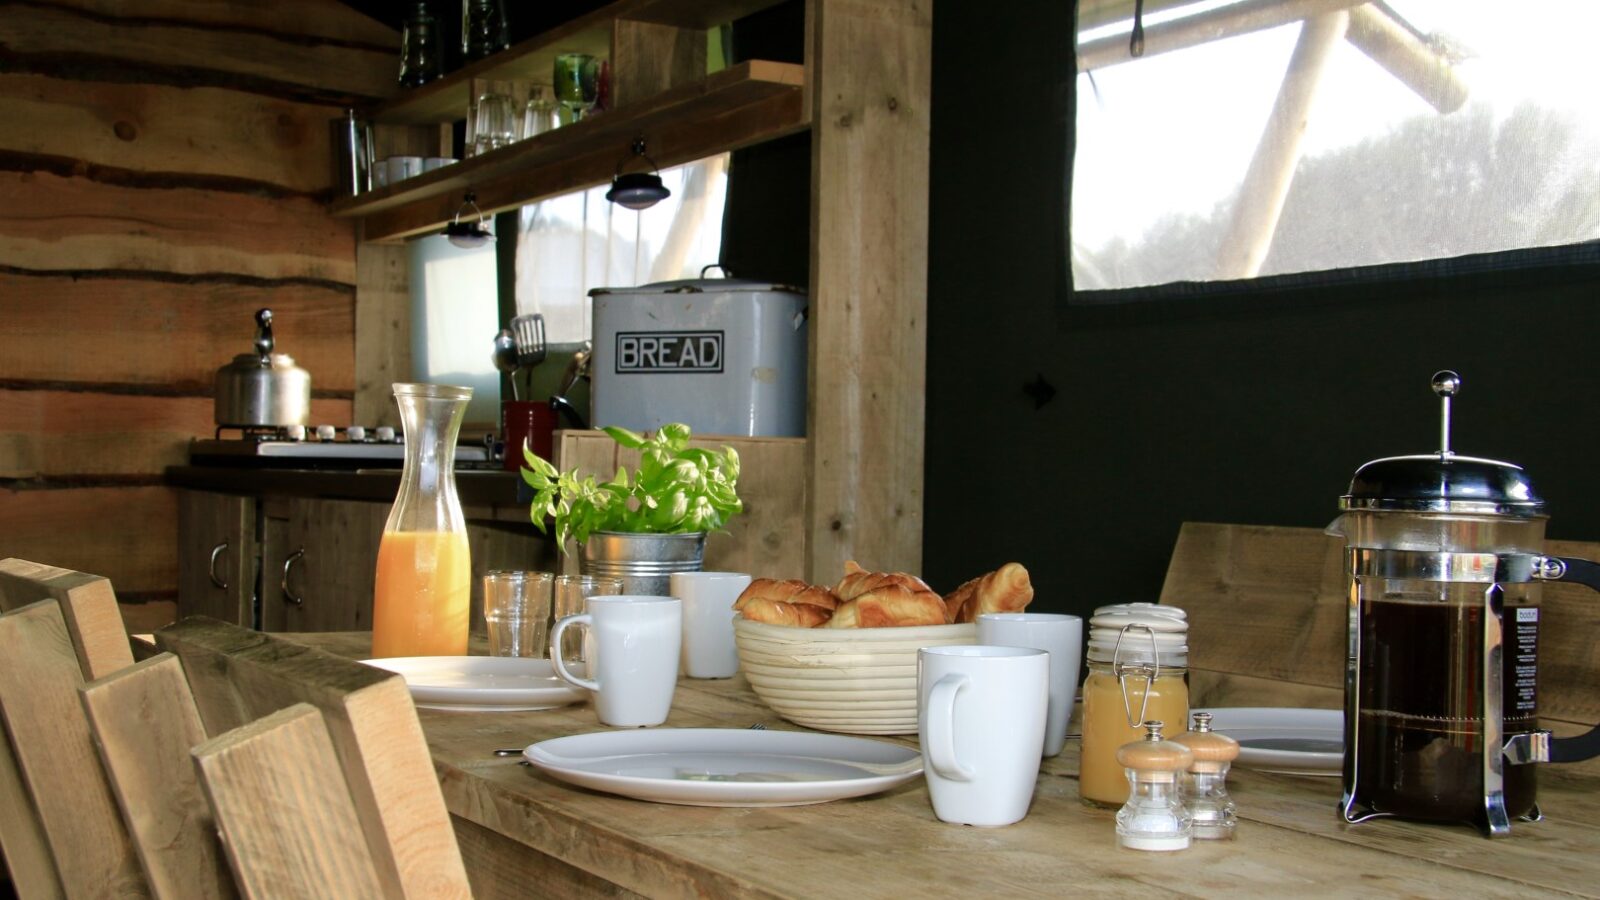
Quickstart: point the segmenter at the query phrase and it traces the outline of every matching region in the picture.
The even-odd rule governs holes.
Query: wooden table
[[[1078,800],[1076,742],[1042,767],[1030,813],[1022,823],[997,830],[948,825],[936,820],[921,781],[872,797],[802,807],[716,809],[647,803],[571,787],[491,751],[601,729],[590,704],[548,711],[515,713],[419,712],[478,897],[579,896],[899,898],[911,893],[950,897],[1045,896],[1145,897],[1166,894],[1231,898],[1340,895],[1486,897],[1544,895],[1600,896],[1600,778],[1544,766],[1539,798],[1547,819],[1537,824],[1516,823],[1512,837],[1492,842],[1471,828],[1382,821],[1349,828],[1335,815],[1339,779],[1294,777],[1235,769],[1228,780],[1241,816],[1236,841],[1196,843],[1191,850],[1163,855],[1117,849],[1112,812],[1086,807]],[[802,730],[775,717],[738,679],[680,682],[668,726],[745,728],[758,721],[773,729]],[[293,639],[352,657],[367,655],[367,634],[288,634]]]

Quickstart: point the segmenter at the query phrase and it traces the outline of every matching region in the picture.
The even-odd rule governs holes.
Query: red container
[[[519,471],[525,462],[522,451],[525,441],[535,454],[547,460],[552,459],[553,431],[556,424],[556,415],[547,402],[539,401],[504,401],[502,405],[502,433],[505,439],[504,464],[507,471]]]

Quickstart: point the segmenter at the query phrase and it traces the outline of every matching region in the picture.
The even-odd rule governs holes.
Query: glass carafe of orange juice
[[[471,575],[466,527],[455,485],[454,459],[459,429],[472,393],[472,388],[430,384],[395,384],[393,388],[400,410],[405,440],[404,466],[398,495],[387,521],[379,548],[373,614],[373,657],[464,655],[467,649]]]

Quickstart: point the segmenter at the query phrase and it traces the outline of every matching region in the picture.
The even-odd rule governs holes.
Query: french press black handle
[[[1562,557],[1546,557],[1545,580],[1578,583],[1600,592],[1600,564],[1583,559]],[[1550,762],[1577,762],[1600,756],[1600,724],[1584,734],[1567,738],[1555,738],[1551,740]]]

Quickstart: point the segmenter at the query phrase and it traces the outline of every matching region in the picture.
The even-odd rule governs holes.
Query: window
[[[1212,282],[1571,245],[1600,238],[1600,113],[1591,96],[1600,79],[1600,59],[1588,45],[1600,28],[1600,4],[1589,0],[1372,0],[1307,19],[1293,17],[1307,5],[1255,0],[1146,0],[1144,56],[1129,56],[1132,1],[1080,4],[1075,155],[1071,207],[1071,263],[1075,289],[1093,292],[1189,281]]]
[[[516,299],[518,314],[543,313],[547,340],[552,347],[573,346],[591,338],[589,290],[598,287],[622,287],[698,276],[704,267],[719,262],[728,158],[726,154],[660,172],[671,196],[652,207],[637,212],[606,201],[606,185],[522,207],[516,271]]]
[[[419,382],[471,386],[474,392],[465,417],[467,423],[496,422],[499,415],[499,375],[491,361],[490,340],[500,327],[497,321],[495,243],[467,250],[453,245],[443,235],[433,235],[408,242],[412,311],[412,379]]]

